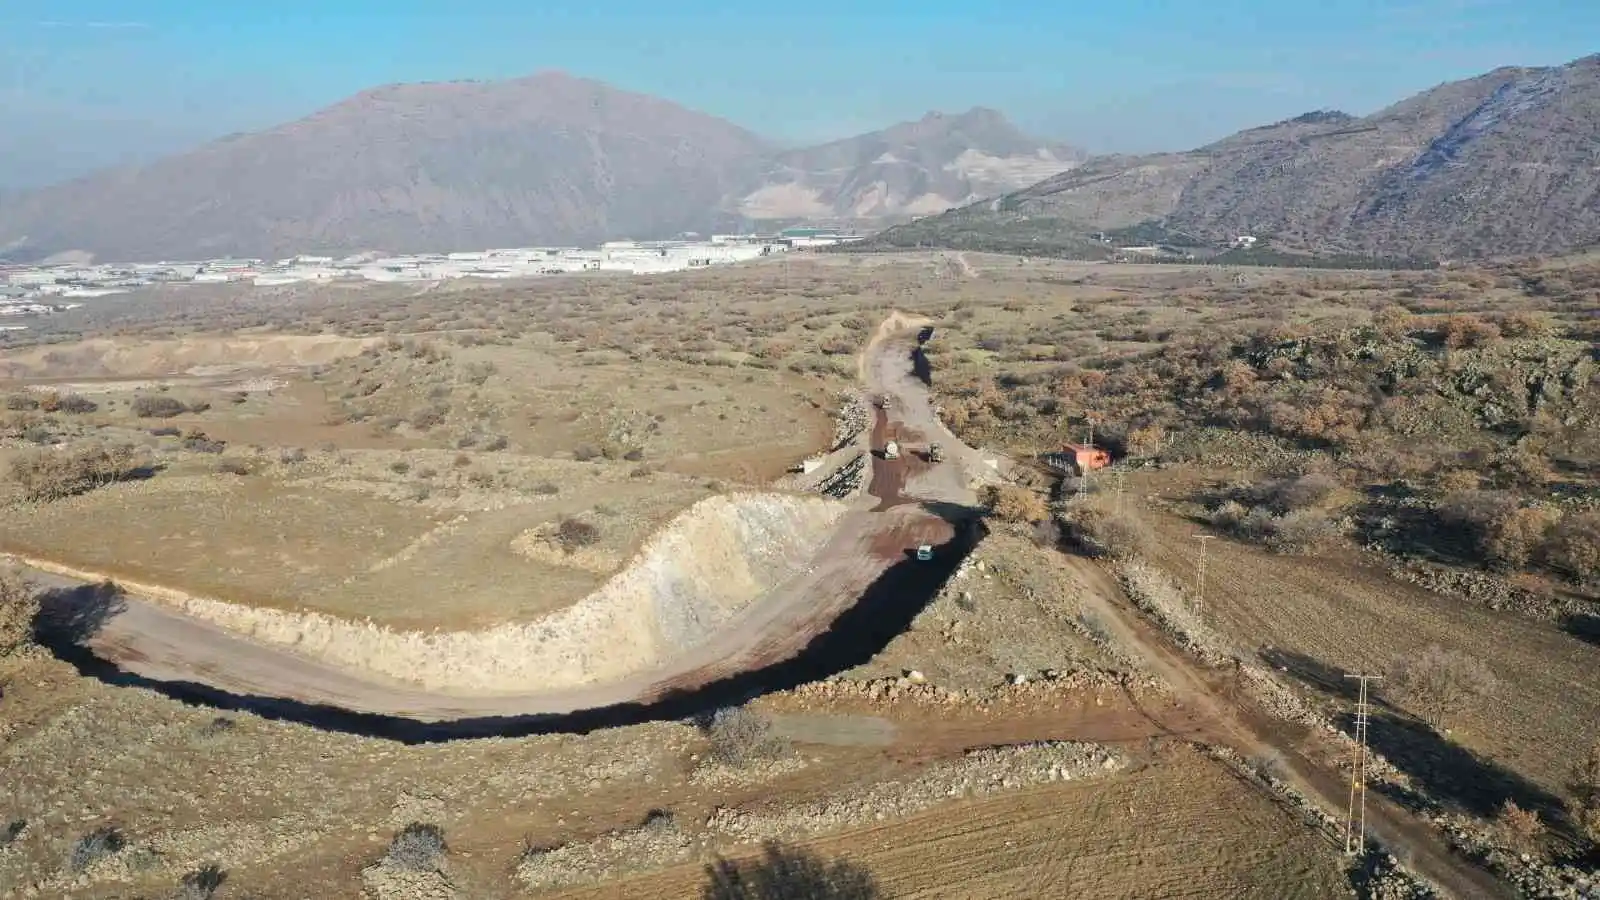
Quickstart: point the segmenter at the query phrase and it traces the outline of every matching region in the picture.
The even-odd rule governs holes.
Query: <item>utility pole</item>
[[[1345,854],[1351,856],[1358,855],[1365,846],[1365,809],[1368,723],[1370,718],[1369,695],[1369,682],[1382,680],[1382,676],[1366,674],[1345,674],[1346,678],[1358,680],[1359,686],[1355,718],[1355,747],[1352,752],[1351,778],[1345,830]]]
[[[1214,539],[1215,535],[1195,535],[1200,547],[1197,557],[1196,582],[1196,598],[1195,603],[1197,612],[1204,608],[1204,593],[1208,542]]]
[[[1116,502],[1115,506],[1117,513],[1122,514],[1124,505],[1123,502],[1125,473],[1122,469],[1115,470],[1116,488]]]

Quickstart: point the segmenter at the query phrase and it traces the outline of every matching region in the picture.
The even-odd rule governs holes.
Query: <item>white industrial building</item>
[[[356,280],[379,282],[432,282],[465,278],[501,280],[598,271],[631,274],[660,274],[743,262],[801,247],[823,246],[857,238],[810,230],[776,235],[713,235],[709,240],[645,241],[610,241],[595,249],[564,247],[501,248],[424,254],[386,255],[368,252],[339,258],[301,254],[269,262],[257,259],[235,259],[78,266],[0,266],[0,298],[11,315],[45,314],[66,308],[57,303],[29,304],[29,298],[106,296],[157,283],[231,284],[242,283],[265,286]]]

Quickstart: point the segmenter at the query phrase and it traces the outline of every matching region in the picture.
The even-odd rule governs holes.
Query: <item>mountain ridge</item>
[[[657,98],[552,69],[505,81],[451,81],[377,85],[303,116],[259,131],[225,136],[173,157],[96,173],[61,184],[10,196],[0,210],[0,242],[18,260],[83,250],[105,261],[191,256],[273,256],[379,248],[399,252],[514,245],[591,244],[618,237],[655,238],[805,220],[872,228],[991,192],[1014,189],[1072,165],[1081,153],[1022,135],[996,111],[980,107],[958,114],[930,113],[919,120],[813,147],[787,150],[731,122]],[[842,171],[829,164],[831,153],[855,160]]]
[[[1071,170],[1000,197],[892,229],[877,239],[882,246],[926,246],[1103,256],[1109,252],[1090,233],[1137,227],[1189,236],[1220,247],[1240,235],[1259,236],[1288,251],[1390,258],[1450,258],[1568,252],[1600,243],[1600,54],[1557,67],[1503,67],[1469,79],[1445,83],[1360,118],[1333,111],[1316,111],[1243,131],[1187,152],[1094,157]]]

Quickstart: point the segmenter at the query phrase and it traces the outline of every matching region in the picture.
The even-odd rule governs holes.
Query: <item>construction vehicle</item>
[[[928,461],[934,463],[942,462],[944,458],[942,447],[938,442],[933,442],[928,445],[927,457]]]
[[[899,446],[897,442],[891,440],[886,443],[883,451],[884,459],[889,460],[894,460],[899,458]]]

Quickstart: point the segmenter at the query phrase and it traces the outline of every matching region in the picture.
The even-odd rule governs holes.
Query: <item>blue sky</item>
[[[772,138],[800,143],[840,137],[940,110],[992,105],[1030,131],[1100,151],[1180,149],[1310,109],[1332,107],[1365,114],[1427,87],[1505,65],[1550,65],[1600,51],[1600,3],[1595,0],[1333,0],[1273,3],[1238,0],[1140,0],[989,3],[955,0],[830,3],[501,0],[225,0],[3,0],[0,4],[0,187],[34,184],[294,118],[370,86],[399,81],[505,78],[557,67],[720,115]]]

